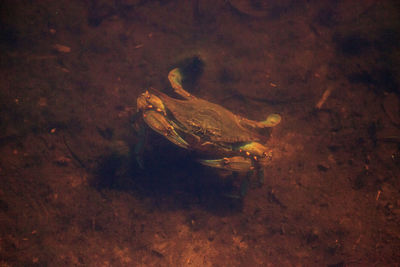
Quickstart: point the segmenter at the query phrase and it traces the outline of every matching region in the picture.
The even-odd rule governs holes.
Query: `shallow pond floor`
[[[338,266],[397,266],[400,261],[400,39],[400,5],[395,1],[351,0],[325,1],[150,0],[18,1],[5,0],[0,5],[0,257],[0,266]],[[175,146],[156,133],[149,131],[142,159],[144,168],[140,168],[134,155],[135,146],[140,140],[137,128],[133,126],[137,97],[150,86],[166,92],[171,91],[167,76],[170,69],[189,63],[192,76],[184,84],[187,91],[250,119],[263,120],[269,113],[279,113],[283,119],[272,131],[266,146],[272,150],[273,156],[266,169],[263,186],[252,184],[243,199],[229,198],[228,194],[238,191],[243,174],[236,176],[199,165],[193,153]]]

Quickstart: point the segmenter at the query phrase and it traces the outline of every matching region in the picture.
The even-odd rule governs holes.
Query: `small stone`
[[[326,172],[329,168],[329,167],[322,164],[318,164],[317,167],[318,170],[322,172]]]
[[[47,106],[47,99],[44,97],[40,97],[38,103],[39,106],[42,107],[43,107]]]
[[[67,53],[71,52],[71,48],[67,46],[58,44],[56,44],[52,47],[55,47],[53,48],[59,52],[66,53]]]

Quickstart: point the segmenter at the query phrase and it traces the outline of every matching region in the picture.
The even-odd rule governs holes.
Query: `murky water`
[[[399,6],[396,1],[233,1],[143,1],[137,0],[89,1],[3,1],[0,5],[1,60],[0,167],[0,266],[353,266],[395,266],[399,260],[399,146],[400,142],[399,73]],[[175,67],[185,68],[184,88],[193,95],[221,106],[238,115],[257,121],[265,120],[270,113],[278,113],[282,118],[281,123],[272,128],[263,144],[272,152],[272,158],[264,168],[264,182],[261,186],[256,176],[251,177],[246,196],[238,199],[247,173],[235,174],[198,164],[200,152],[180,148],[148,128],[143,135],[135,123],[138,96],[151,87],[174,96],[167,75]],[[145,136],[139,166],[135,151],[141,135]]]

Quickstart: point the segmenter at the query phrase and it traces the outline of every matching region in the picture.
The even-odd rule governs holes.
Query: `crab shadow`
[[[242,207],[242,199],[229,197],[226,196],[236,192],[238,188],[231,176],[220,172],[212,168],[203,166],[196,161],[197,157],[191,152],[175,146],[153,132],[151,137],[152,143],[147,145],[143,158],[143,164],[142,169],[138,164],[132,148],[128,156],[116,154],[110,154],[99,159],[92,184],[97,190],[116,190],[128,192],[138,198],[151,200],[153,206],[162,210],[168,210],[189,209],[197,207],[222,216],[241,211]]]

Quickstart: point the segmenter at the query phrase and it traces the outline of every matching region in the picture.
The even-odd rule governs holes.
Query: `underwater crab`
[[[180,147],[197,152],[202,157],[199,161],[202,165],[238,172],[250,172],[254,170],[261,173],[271,155],[271,151],[264,145],[269,137],[259,134],[258,130],[275,126],[280,123],[281,117],[277,114],[271,114],[263,121],[254,121],[235,114],[221,106],[196,97],[184,90],[182,86],[182,75],[180,69],[176,68],[169,72],[168,77],[173,90],[183,99],[173,98],[153,88],[140,95],[137,100],[137,110],[147,125],[156,132],[162,135],[171,142]]]

